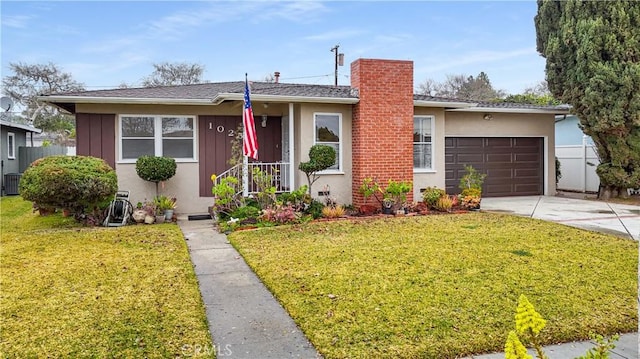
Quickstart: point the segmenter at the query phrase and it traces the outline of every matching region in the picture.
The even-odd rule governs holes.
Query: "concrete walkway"
[[[570,359],[585,355],[588,350],[595,347],[595,342],[584,341],[582,342],[577,342],[554,345],[544,347],[545,354],[551,359]],[[638,359],[638,333],[627,334],[621,335],[619,340],[615,343],[616,347],[611,352],[610,359]],[[505,359],[505,353],[492,353],[494,354],[477,355],[464,358],[465,359]],[[534,358],[536,358],[535,351],[528,348],[528,353]]]
[[[272,358],[322,358],[317,352],[288,314],[257,277],[234,248],[227,241],[226,236],[215,231],[211,220],[191,221],[180,219],[178,223],[186,239],[199,283],[201,293],[206,309],[206,313],[217,356],[227,358],[267,359]]]
[[[551,221],[588,230],[601,232],[636,240],[640,240],[640,206],[611,203],[601,201],[585,200],[562,197],[544,196],[527,196],[525,197],[515,197],[483,198],[481,205],[482,210],[512,214]]]

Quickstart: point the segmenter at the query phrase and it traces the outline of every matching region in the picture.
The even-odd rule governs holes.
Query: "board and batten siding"
[[[116,114],[102,114],[76,113],[76,154],[78,155],[98,157],[104,159],[111,167],[115,169],[116,157],[115,146],[116,142],[115,123]]]

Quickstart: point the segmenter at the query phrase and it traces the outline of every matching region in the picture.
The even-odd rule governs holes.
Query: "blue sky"
[[[485,70],[495,87],[510,93],[518,93],[544,79],[544,59],[535,51],[535,29],[533,21],[537,8],[536,1],[408,1],[332,1],[326,2],[304,1],[295,2],[273,1],[84,1],[80,2],[62,1],[35,2],[2,0],[1,6],[1,69],[3,77],[7,75],[10,62],[37,63],[54,62],[89,89],[113,88],[122,83],[136,85],[153,71],[152,63],[169,62],[199,63],[205,67],[204,81],[243,81],[245,71],[251,80],[260,81],[275,71],[281,71],[281,82],[333,84],[334,54],[329,50],[338,43],[345,56],[345,66],[339,68],[339,85],[349,85],[350,63],[358,58],[382,58],[414,61],[414,83],[416,87],[428,78],[443,81],[447,74],[475,75]]]

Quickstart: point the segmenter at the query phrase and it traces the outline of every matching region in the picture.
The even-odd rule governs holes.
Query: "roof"
[[[217,105],[225,101],[242,101],[245,83],[241,81],[231,82],[205,83],[199,84],[137,88],[124,88],[64,93],[40,96],[40,100],[54,104],[72,113],[75,113],[75,104],[82,103],[155,104],[210,105]],[[251,97],[253,101],[277,102],[309,102],[322,103],[355,104],[359,102],[359,97],[357,89],[347,86],[300,84],[264,82],[251,82]],[[449,110],[466,111],[525,112],[557,113],[562,114],[567,113],[567,108],[559,106],[544,106],[507,103],[495,103],[437,97],[418,94],[414,94],[414,105],[421,107],[443,107]]]
[[[16,123],[3,120],[0,120],[0,125],[3,126],[8,127],[25,130],[25,131],[30,132],[40,133],[43,131],[42,130],[29,125],[21,124]]]

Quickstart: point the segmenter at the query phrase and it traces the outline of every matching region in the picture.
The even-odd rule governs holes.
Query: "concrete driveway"
[[[548,196],[526,196],[519,197],[482,198],[481,209],[486,211],[506,213],[551,221],[588,230],[602,232],[630,239],[640,240],[640,206],[611,203],[602,201],[575,199],[571,198]]]

